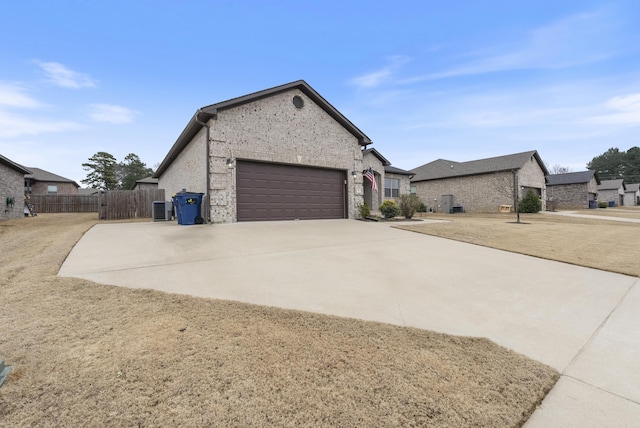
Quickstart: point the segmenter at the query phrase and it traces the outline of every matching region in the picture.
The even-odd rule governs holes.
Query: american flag
[[[371,188],[375,191],[377,192],[378,191],[377,184],[375,178],[375,176],[371,167],[369,167],[369,169],[365,171],[364,175],[371,183]]]

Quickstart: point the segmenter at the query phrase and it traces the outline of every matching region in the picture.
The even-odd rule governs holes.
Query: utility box
[[[154,201],[152,209],[153,221],[171,221],[172,217],[173,210],[172,203],[168,201]]]
[[[441,198],[441,212],[450,214],[453,213],[453,195],[442,195]]]

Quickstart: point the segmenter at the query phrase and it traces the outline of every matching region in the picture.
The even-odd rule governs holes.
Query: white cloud
[[[42,106],[40,102],[24,93],[23,87],[13,84],[0,84],[0,107],[36,108]]]
[[[62,120],[58,121],[54,120],[45,120],[38,116],[31,117],[23,115],[12,114],[8,112],[0,110],[0,138],[15,138],[27,135],[37,135],[45,133],[69,131],[81,128],[81,125],[75,122]]]
[[[640,93],[625,94],[627,95],[616,96],[609,99],[603,104],[605,108],[613,113],[592,116],[582,121],[585,123],[605,125],[615,125],[640,126]]]
[[[49,81],[58,86],[67,88],[78,89],[86,87],[96,87],[96,82],[88,75],[74,71],[59,63],[55,62],[48,62],[34,61],[45,73]]]
[[[121,106],[106,104],[93,104],[89,107],[93,110],[89,113],[89,117],[93,120],[99,122],[105,122],[117,124],[131,123],[138,112]]]
[[[519,69],[556,69],[597,62],[618,55],[622,50],[615,38],[610,33],[615,26],[610,24],[605,14],[600,12],[593,12],[574,15],[539,28],[532,30],[524,40],[517,42],[520,46],[516,49],[503,47],[503,52],[496,52],[492,53],[485,51],[468,55],[477,58],[466,63],[438,72],[430,73],[406,79],[400,82],[404,84],[460,76],[480,74]]]
[[[350,82],[355,86],[367,88],[376,87],[388,80],[400,67],[409,61],[408,57],[398,55],[387,58],[387,62],[388,64],[379,70],[353,78]]]

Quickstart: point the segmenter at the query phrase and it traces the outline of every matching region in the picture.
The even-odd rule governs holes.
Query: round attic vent
[[[303,98],[297,95],[293,97],[293,103],[296,108],[299,109],[303,108],[304,104],[304,102]]]

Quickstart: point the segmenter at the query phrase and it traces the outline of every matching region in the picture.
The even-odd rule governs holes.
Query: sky
[[[89,174],[81,165],[97,152],[108,152],[121,162],[128,153],[135,153],[150,167],[158,166],[198,108],[290,82],[303,79],[374,141],[373,146],[395,166],[409,170],[440,158],[461,162],[537,149],[547,166],[559,165],[581,172],[589,161],[614,146],[623,151],[640,144],[640,4],[637,0],[437,1],[347,1],[269,1],[67,0],[45,1],[24,0],[0,4],[0,154],[22,165],[44,169],[80,183]]]

